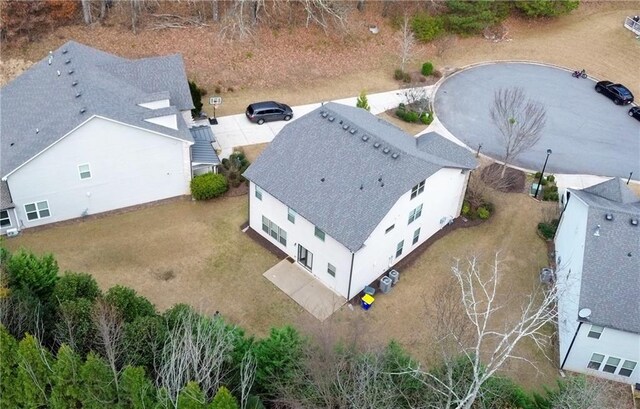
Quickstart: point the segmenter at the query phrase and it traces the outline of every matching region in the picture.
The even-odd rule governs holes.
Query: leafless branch
[[[117,391],[118,389],[119,369],[123,347],[122,343],[124,323],[121,316],[115,307],[103,300],[97,300],[94,307],[92,319],[97,332],[97,340],[102,352],[106,359],[114,376],[114,383]]]

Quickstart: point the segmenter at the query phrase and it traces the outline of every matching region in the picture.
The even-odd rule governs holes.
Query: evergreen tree
[[[368,103],[368,99],[365,90],[362,90],[358,98],[357,97],[356,107],[364,109],[368,111],[370,111],[370,107]]]
[[[16,376],[18,369],[18,342],[12,337],[4,326],[0,324],[0,408],[11,408],[17,406],[18,392],[16,382]]]
[[[239,409],[239,407],[236,400],[229,390],[225,387],[221,386],[218,390],[215,396],[208,409]]]
[[[71,347],[63,344],[58,351],[57,359],[53,365],[52,386],[50,401],[49,405],[51,409],[77,408],[81,406],[82,387],[80,381],[80,368],[82,364],[81,358]]]
[[[120,402],[123,407],[135,409],[150,408],[155,404],[155,395],[156,389],[145,373],[144,369],[141,367],[126,366],[120,375]]]
[[[206,409],[206,398],[204,394],[201,390],[197,382],[191,381],[179,392],[177,405],[177,409]]]
[[[112,373],[109,367],[103,359],[93,352],[90,352],[85,362],[80,369],[80,376],[83,385],[81,399],[83,408],[88,409],[100,409],[115,406],[117,399],[117,393]]]
[[[51,368],[52,358],[50,353],[40,345],[37,339],[28,333],[23,340],[21,340],[18,346],[18,368],[16,380],[18,392],[17,406],[27,408],[35,408],[45,406],[47,403],[52,373]]]

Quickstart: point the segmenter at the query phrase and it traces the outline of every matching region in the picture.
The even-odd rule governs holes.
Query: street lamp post
[[[631,178],[633,174],[633,172],[630,172],[628,179],[626,183],[628,185],[629,185]]]
[[[552,152],[552,150],[551,149],[547,149],[546,153],[547,153],[546,157],[542,170],[539,180],[539,182],[537,186],[533,197],[537,199],[537,195],[542,181],[545,170],[548,160],[549,157]]]
[[[476,154],[476,158],[480,157],[479,156],[480,151],[482,147],[482,143],[480,143],[477,150]]]

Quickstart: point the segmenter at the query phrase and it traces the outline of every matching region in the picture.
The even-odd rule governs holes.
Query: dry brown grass
[[[244,152],[246,157],[249,161],[249,162],[253,163],[262,152],[268,145],[268,143],[262,143],[260,144],[256,144],[245,146],[242,147],[242,151]]]

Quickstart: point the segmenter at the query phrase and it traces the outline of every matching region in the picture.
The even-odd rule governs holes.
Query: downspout
[[[351,263],[349,280],[347,297],[347,301],[349,301],[351,297],[350,298],[350,294],[352,279],[353,269],[354,259],[355,253],[352,253],[352,258]]]
[[[564,358],[560,368],[562,370],[567,360],[573,345],[583,323],[583,321],[581,321],[580,320],[579,325],[574,335],[568,350]]]

